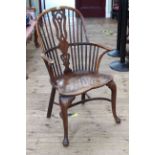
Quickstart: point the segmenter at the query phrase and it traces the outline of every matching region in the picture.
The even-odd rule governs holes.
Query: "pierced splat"
[[[69,68],[69,64],[70,54],[68,54],[68,49],[69,45],[67,41],[67,37],[66,24],[66,19],[65,10],[56,10],[56,11],[52,13],[53,17],[53,22],[55,26],[56,30],[56,34],[57,38],[59,41],[59,42],[58,46],[62,53],[61,58],[61,60],[63,61],[63,65],[65,66],[64,74],[65,73],[73,71]]]
[[[63,62],[63,64],[65,67],[64,73],[72,72],[72,71],[69,67],[70,62],[69,64],[70,54],[66,53],[68,54],[63,54],[61,55],[61,59]]]
[[[56,29],[56,34],[57,38],[61,43],[62,40],[66,40],[67,38],[66,23],[66,21],[65,10],[57,10],[53,12],[52,11],[53,18],[53,22]]]

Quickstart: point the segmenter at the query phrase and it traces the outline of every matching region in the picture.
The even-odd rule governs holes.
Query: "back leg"
[[[51,116],[52,111],[53,107],[54,101],[56,91],[57,90],[53,87],[51,91],[51,96],[50,97],[48,109],[47,114],[47,118],[50,118]]]
[[[84,92],[81,96],[81,100],[83,101],[82,104],[86,103],[84,102],[86,94],[85,96],[85,94]]]

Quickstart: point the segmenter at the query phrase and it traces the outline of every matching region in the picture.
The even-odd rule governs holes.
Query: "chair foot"
[[[68,116],[67,111],[70,104],[71,104],[75,97],[71,97],[63,96],[60,95],[59,99],[60,103],[61,110],[60,114],[60,118],[61,117],[63,121],[64,133],[63,145],[66,146],[70,145],[69,144],[68,135]]]
[[[121,119],[118,117],[116,117],[115,120],[116,123],[119,124],[121,123]]]
[[[121,119],[117,116],[116,109],[116,99],[117,89],[116,85],[114,81],[110,81],[107,85],[109,87],[111,91],[111,103],[113,116],[115,120],[116,123],[119,124],[121,123]]]
[[[68,137],[64,137],[63,142],[63,146],[65,147],[69,146],[69,142]]]

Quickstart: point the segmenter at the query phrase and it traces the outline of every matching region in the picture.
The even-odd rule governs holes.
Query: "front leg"
[[[111,97],[112,111],[115,121],[117,124],[121,123],[121,119],[117,116],[116,109],[116,100],[117,88],[115,83],[113,80],[111,81],[106,85],[110,88],[111,92]]]
[[[61,96],[61,94],[59,98],[60,102],[61,111],[60,115],[62,118],[63,119],[64,133],[63,145],[66,146],[70,145],[69,144],[68,133],[68,113],[67,112],[68,108],[72,101],[73,101],[74,97],[65,96]]]

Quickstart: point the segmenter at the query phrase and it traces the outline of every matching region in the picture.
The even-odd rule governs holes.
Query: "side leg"
[[[48,109],[47,114],[47,118],[50,118],[51,116],[52,111],[53,107],[54,100],[55,96],[56,90],[55,88],[52,88],[51,92],[51,96],[50,97]]]
[[[84,102],[85,98],[85,94],[84,92],[81,96],[81,100],[83,101],[82,104],[86,103]]]
[[[60,94],[60,99],[59,97],[61,110],[60,116],[62,117],[64,130],[64,135],[63,144],[66,148],[69,144],[68,133],[68,112],[67,114],[68,107],[71,103],[73,101],[74,97],[61,96]]]
[[[112,107],[112,111],[115,121],[117,124],[121,123],[121,119],[117,116],[116,109],[116,101],[117,89],[116,85],[114,81],[110,81],[107,85],[109,87],[111,91],[111,99]]]

